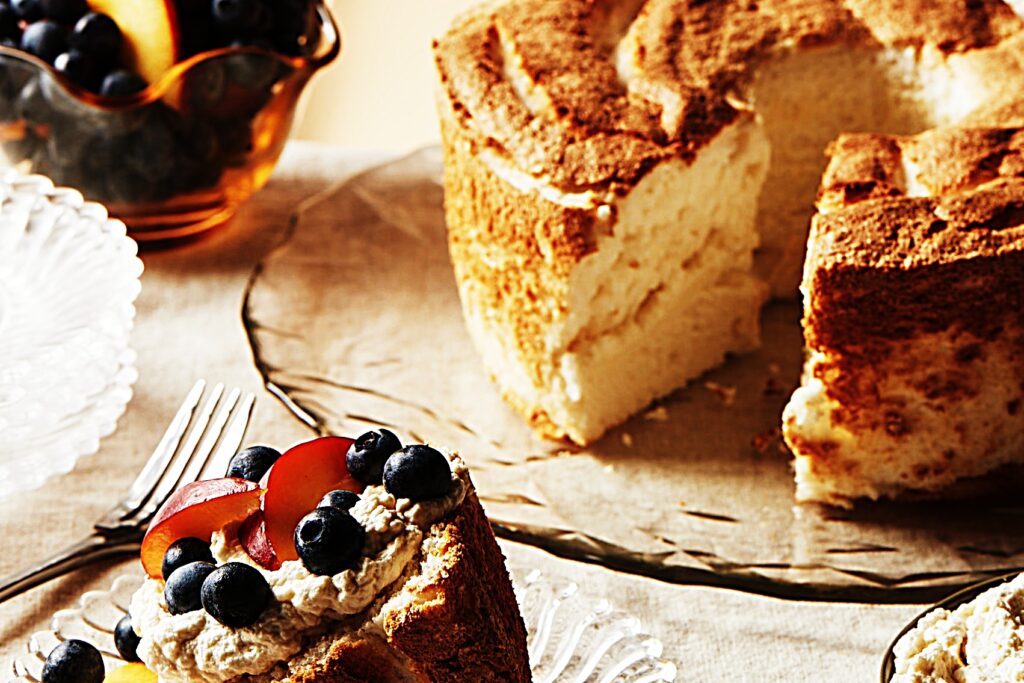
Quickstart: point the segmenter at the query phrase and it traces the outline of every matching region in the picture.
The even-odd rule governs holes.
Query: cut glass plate
[[[644,631],[641,621],[601,598],[590,596],[573,581],[526,568],[512,567],[512,574],[528,634],[528,646],[534,683],[655,683],[675,681],[677,668],[670,659],[663,657],[661,641]],[[63,640],[77,638],[92,643],[103,653],[108,672],[123,664],[113,644],[113,629],[119,619],[125,615],[132,594],[141,584],[141,576],[125,575],[116,579],[109,590],[85,592],[76,608],[59,611],[54,617],[51,630],[34,633],[28,640],[26,654],[14,660],[12,683],[38,683],[46,655]]]
[[[100,439],[113,431],[132,394],[131,387],[137,376],[134,353],[129,345],[142,269],[135,242],[126,236],[125,224],[108,218],[106,210],[98,204],[85,202],[78,191],[55,187],[48,179],[9,171],[0,176],[0,436],[5,444],[0,459],[0,498],[41,485],[46,478],[71,470],[78,458],[97,451]]]
[[[735,357],[632,418],[586,449],[540,439],[502,400],[466,334],[446,242],[437,148],[374,168],[299,208],[289,239],[256,266],[243,311],[256,363],[268,385],[299,417],[324,432],[354,436],[382,425],[394,430],[404,441],[433,441],[459,451],[471,467],[478,494],[498,534],[564,556],[673,582],[730,587],[779,597],[877,602],[929,602],[986,576],[1024,566],[1024,505],[1013,486],[1003,487],[1006,495],[926,502],[867,503],[850,510],[795,504],[791,456],[779,437],[781,409],[799,382],[803,353],[799,301],[774,302],[762,314],[762,349]]]

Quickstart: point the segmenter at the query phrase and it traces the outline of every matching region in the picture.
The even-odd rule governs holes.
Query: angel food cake
[[[328,437],[301,444],[281,454],[263,446],[245,450],[236,457],[227,478],[196,482],[178,491],[157,514],[142,546],[142,559],[149,578],[131,598],[128,659],[137,658],[163,683],[281,682],[324,683],[367,681],[529,681],[525,631],[502,556],[477,499],[464,462],[457,455],[421,445],[403,447],[391,432],[379,429],[356,440]]]
[[[895,673],[891,679],[891,683],[970,683],[1024,681],[1024,574],[1010,581],[990,589],[953,611],[937,609],[924,616],[915,627],[900,639],[894,647]]]
[[[907,490],[935,492],[960,479],[977,476],[1024,458],[1024,130],[1018,128],[960,128],[902,137],[863,134],[842,136],[833,146],[810,236],[803,286],[805,339],[808,351],[803,380],[783,414],[783,434],[795,457],[797,498],[847,505],[855,498],[893,496]]]
[[[844,131],[877,131],[899,136],[958,124],[1020,97],[1024,83],[1024,21],[1003,1],[787,0],[680,2],[664,0],[525,0],[481,7],[460,19],[434,47],[439,73],[449,246],[469,333],[504,396],[542,435],[586,444],[649,403],[735,354],[759,345],[759,311],[769,296],[795,296],[826,145]],[[936,163],[957,163],[958,145]],[[950,211],[971,210],[954,202],[943,205]]]

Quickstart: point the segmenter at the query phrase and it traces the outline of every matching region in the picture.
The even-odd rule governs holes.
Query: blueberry
[[[76,23],[69,40],[73,48],[90,55],[103,64],[113,64],[117,59],[122,43],[122,34],[116,22],[105,14],[90,12],[85,15]]]
[[[44,18],[43,8],[40,0],[11,0],[10,4],[12,8],[23,21],[30,23],[38,21]]]
[[[165,553],[162,563],[162,575],[165,580],[178,568],[194,562],[203,562],[213,564],[214,560],[208,543],[198,538],[192,537],[187,537],[178,540],[171,544]]]
[[[104,665],[101,654],[95,646],[81,640],[72,639],[58,645],[47,657],[42,672],[42,683],[101,683],[104,679]]]
[[[148,87],[148,83],[139,75],[131,71],[120,69],[110,73],[104,78],[100,87],[100,94],[105,96],[112,97],[128,96],[136,94]]]
[[[99,83],[100,71],[98,63],[90,56],[73,49],[69,52],[63,53],[56,58],[54,65],[55,70],[72,82],[89,90],[96,90]]]
[[[264,14],[267,10],[262,0],[211,0],[211,14],[218,27],[223,31],[238,34],[252,31],[265,21]]]
[[[88,11],[87,0],[41,0],[42,9],[45,16],[56,21],[64,23],[73,23]]]
[[[309,49],[311,41],[313,15],[310,10],[310,4],[305,0],[274,0],[273,15],[273,32],[271,38],[277,49],[289,55],[298,55]]]
[[[143,126],[129,137],[130,143],[124,151],[124,164],[129,171],[149,182],[164,180],[174,169],[168,160],[172,159],[176,151],[176,144],[172,133],[163,119],[155,116],[149,118]]]
[[[122,658],[127,662],[139,662],[140,659],[137,653],[137,648],[140,641],[140,637],[135,632],[132,626],[130,615],[125,615],[118,622],[115,628],[114,635],[114,639],[115,645]]]
[[[20,38],[21,30],[19,24],[19,15],[8,5],[4,4],[0,6],[0,38],[16,41]]]
[[[246,448],[235,454],[231,459],[225,476],[241,478],[258,483],[270,468],[282,454],[275,449],[267,446],[258,445]]]
[[[365,540],[365,530],[349,512],[331,507],[322,507],[314,510],[301,519],[295,529],[294,538],[297,553],[304,565],[311,573],[319,575],[333,575],[343,570],[352,568],[360,558]]]
[[[227,83],[223,60],[219,59],[202,62],[189,71],[185,78],[185,85],[184,90],[188,105],[192,110],[205,111],[213,111],[217,109],[224,97]]]
[[[249,565],[237,562],[230,562],[218,568],[207,576],[202,585],[201,596],[203,606],[212,617],[222,624],[234,628],[249,626],[256,622],[273,598],[273,593],[265,577],[256,569]]]
[[[65,29],[55,22],[48,20],[42,20],[28,25],[23,32],[21,40],[21,49],[40,58],[47,62],[52,64],[57,57],[68,49],[67,34]]]
[[[316,507],[326,507],[335,508],[343,510],[349,510],[361,499],[356,493],[346,490],[335,490],[326,494]]]
[[[386,489],[393,495],[399,498],[407,498],[414,501],[443,497],[448,493],[451,487],[451,470],[447,459],[437,450],[425,445],[412,445],[405,448],[389,457],[384,467],[383,477]]]
[[[185,565],[172,572],[166,581],[164,595],[170,614],[179,615],[198,610],[202,608],[201,592],[204,580],[217,568],[211,563],[197,561]]]
[[[385,428],[378,431],[371,431],[360,435],[350,447],[346,455],[346,463],[349,473],[360,482],[367,484],[381,484],[384,465],[390,455],[401,449],[402,445],[398,438],[391,432]]]

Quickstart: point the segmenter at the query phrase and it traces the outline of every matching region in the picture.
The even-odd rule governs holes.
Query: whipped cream
[[[133,596],[130,607],[133,627],[141,637],[137,654],[162,683],[178,682],[217,683],[246,674],[260,674],[299,652],[307,635],[327,622],[363,612],[392,584],[419,555],[424,535],[431,525],[447,516],[462,502],[468,489],[468,470],[459,456],[443,451],[452,467],[452,486],[446,497],[418,502],[393,497],[383,486],[368,486],[350,512],[367,531],[363,554],[355,567],[331,576],[312,575],[299,560],[287,561],[277,570],[262,569],[249,557],[237,539],[237,522],[213,534],[211,549],[217,563],[243,562],[259,569],[269,583],[276,600],[253,626],[238,628],[223,626],[203,610],[177,615],[170,614],[163,596],[163,582],[149,578]]]
[[[953,611],[937,609],[924,616],[915,627],[898,641],[894,649],[896,660],[892,683],[928,683],[937,682],[974,683],[1024,680],[1024,573],[1010,581],[987,591]]]

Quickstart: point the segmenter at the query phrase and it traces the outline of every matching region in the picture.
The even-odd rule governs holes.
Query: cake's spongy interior
[[[799,283],[810,219],[814,212],[814,198],[827,161],[825,149],[842,132],[881,132],[898,135],[917,133],[936,126],[954,124],[997,95],[994,80],[977,71],[985,66],[968,56],[954,55],[945,58],[930,50],[822,47],[795,50],[767,62],[757,73],[746,96],[760,116],[771,147],[771,167],[760,193],[757,221],[761,242],[756,258],[756,272],[769,283],[775,296],[794,296]]]
[[[955,328],[891,343],[886,354],[848,354],[840,358],[816,351],[808,360],[802,385],[794,394],[784,413],[787,439],[794,445],[797,499],[848,505],[853,498],[890,496],[905,488],[936,492],[961,478],[978,476],[1018,459],[1024,450],[1024,432],[1021,428],[1020,381],[1024,382],[1014,341],[1023,333],[1008,329],[999,341],[983,341]],[[841,402],[830,397],[825,386],[839,386],[841,380],[849,389]],[[979,349],[978,355],[965,362],[963,349]]]
[[[549,352],[545,359],[531,359],[544,365],[535,369],[521,359],[513,336],[493,327],[493,318],[467,301],[465,308],[468,327],[488,366],[514,401],[541,408],[549,420],[579,444],[589,441],[652,400],[681,385],[687,379],[721,362],[727,352],[753,349],[758,343],[758,312],[767,292],[752,273],[752,254],[758,242],[753,220],[757,194],[768,166],[768,147],[761,127],[748,115],[721,133],[690,166],[679,159],[663,163],[647,175],[618,206],[613,231],[598,237],[598,249],[579,263],[570,276],[567,312],[547,329],[543,345]],[[545,379],[538,387],[531,375],[531,369]]]

